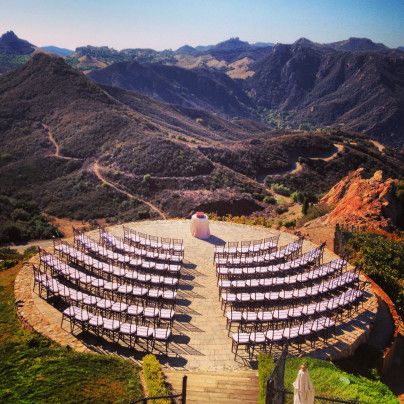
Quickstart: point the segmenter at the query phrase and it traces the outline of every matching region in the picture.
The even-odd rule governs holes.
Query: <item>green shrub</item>
[[[14,267],[18,262],[19,261],[11,260],[3,260],[5,261],[0,261],[0,270],[5,270]]]
[[[22,255],[16,249],[12,249],[7,247],[0,247],[0,270],[9,269],[16,265],[19,261],[23,260],[27,260],[37,253],[37,248],[33,246],[26,249]]]
[[[282,184],[278,183],[274,183],[271,185],[271,189],[276,193],[285,196],[289,197],[291,195],[292,191],[287,187]]]
[[[8,197],[4,195],[0,195],[0,244],[13,243],[21,243],[26,242],[32,239],[45,239],[60,235],[55,227],[41,214],[38,206],[34,203]]]
[[[296,225],[296,220],[292,219],[294,220],[291,220],[285,221],[284,226],[288,228],[294,228]]]
[[[276,208],[277,215],[278,214],[282,214],[288,211],[288,208],[283,206],[280,206]]]
[[[290,196],[293,200],[294,202],[298,203],[302,203],[303,201],[303,194],[300,192],[297,191],[293,192]]]
[[[143,359],[143,373],[145,382],[148,392],[149,397],[170,395],[170,394],[165,384],[164,375],[161,369],[160,364],[155,356],[151,354],[147,354]],[[160,404],[169,404],[172,402],[168,399],[166,400],[154,400],[153,402]]]
[[[309,221],[317,218],[323,216],[331,211],[331,209],[328,205],[320,203],[315,205],[309,205],[309,203],[305,199],[302,210],[304,217],[298,221],[298,226],[302,226],[305,223]],[[306,213],[304,213],[305,209],[305,204],[307,203]]]
[[[22,255],[23,260],[28,260],[38,252],[37,249],[37,247],[33,246],[30,247],[24,250],[23,257]]]
[[[368,275],[385,290],[395,304],[400,315],[404,316],[404,289],[402,286],[402,280],[404,277],[404,242],[401,240],[396,240],[390,239],[382,235],[358,232],[359,233],[346,233],[347,239],[345,250],[352,256],[351,263],[360,266],[362,271]]]
[[[396,190],[396,191],[395,195],[399,203],[400,207],[399,215],[398,220],[398,225],[402,227],[404,227],[404,180],[399,180]]]
[[[18,208],[14,210],[11,215],[11,219],[15,221],[19,220],[26,221],[30,220],[30,215],[28,212],[23,209],[19,208]]]
[[[146,174],[143,176],[142,183],[143,184],[149,184],[151,179],[151,175],[150,174]]]
[[[0,247],[0,260],[17,260],[21,259],[21,254],[19,254],[17,250],[7,247]]]
[[[277,201],[275,197],[271,196],[270,197],[269,195],[264,197],[263,202],[267,203],[268,204],[276,205],[277,203]]]

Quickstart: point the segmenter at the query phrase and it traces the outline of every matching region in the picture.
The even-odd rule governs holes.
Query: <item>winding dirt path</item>
[[[55,151],[51,156],[62,159],[69,160],[81,160],[77,158],[65,156],[60,154],[60,146],[57,142],[52,131],[49,126],[43,123],[42,124],[43,128],[47,131],[48,137],[49,142],[54,146],[55,150]]]
[[[344,149],[344,145],[338,144],[334,144],[334,145],[337,149],[338,150],[331,155],[332,156],[324,157],[312,157],[309,159],[313,160],[317,160],[330,161],[336,158],[339,152],[342,152]]]
[[[164,212],[160,210],[157,206],[137,196],[126,191],[110,181],[104,177],[101,171],[101,167],[97,160],[91,167],[93,172],[101,182],[105,184],[131,199],[135,199],[145,204],[152,210],[158,214],[162,219],[166,220],[167,218]]]
[[[370,141],[379,151],[380,152],[383,154],[385,154],[385,146],[379,142],[375,140],[370,140]]]
[[[292,164],[291,168],[274,173],[270,174],[271,176],[280,175],[292,174],[292,175],[302,171],[303,169],[303,165],[298,161],[290,163]],[[313,160],[317,160],[330,161],[336,158],[337,158],[338,154],[344,150],[344,145],[338,144],[334,144],[334,145],[337,149],[334,153],[327,157],[308,157],[308,159]],[[268,175],[261,175],[259,178],[258,182],[263,182],[267,176]]]

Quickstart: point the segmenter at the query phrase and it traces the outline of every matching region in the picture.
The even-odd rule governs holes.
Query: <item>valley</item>
[[[362,166],[370,176],[376,168],[393,177],[402,173],[401,156],[392,148],[381,148],[377,142],[361,134],[328,128],[309,131],[299,130],[276,130],[250,119],[229,119],[222,115],[196,108],[167,104],[131,90],[111,86],[112,82],[100,86],[81,73],[70,67],[63,59],[38,53],[25,65],[0,78],[0,115],[8,118],[1,121],[1,139],[3,151],[0,167],[1,193],[34,200],[44,212],[52,216],[84,220],[120,220],[124,217],[186,217],[196,210],[204,210],[222,215],[231,214],[276,216],[277,206],[267,202],[273,195],[264,183],[282,183],[293,192],[316,194],[325,192],[350,171]],[[102,210],[93,208],[102,205]]]

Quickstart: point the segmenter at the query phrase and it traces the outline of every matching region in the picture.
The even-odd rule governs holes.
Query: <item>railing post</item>
[[[187,386],[187,376],[185,375],[183,376],[182,385],[182,404],[186,404],[186,400]]]
[[[274,382],[272,378],[268,378],[267,380],[266,387],[266,397],[265,404],[273,404],[274,392]]]

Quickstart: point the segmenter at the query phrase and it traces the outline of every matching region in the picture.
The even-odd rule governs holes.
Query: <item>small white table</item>
[[[191,218],[191,233],[194,237],[202,239],[207,239],[210,237],[209,222],[208,217],[205,213],[202,217],[198,217],[197,214],[193,214]]]

